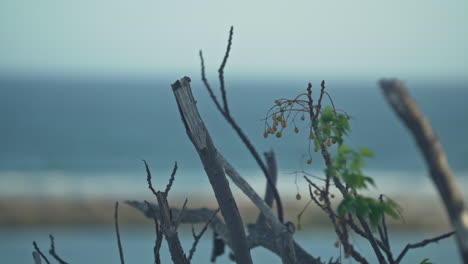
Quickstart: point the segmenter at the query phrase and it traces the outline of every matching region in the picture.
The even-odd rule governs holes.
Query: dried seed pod
[[[310,160],[307,160],[307,164],[312,164],[312,159],[308,159]]]
[[[298,192],[296,195],[296,200],[301,200],[301,196]]]
[[[309,137],[309,138],[313,140],[314,138],[315,140],[315,133],[311,133]]]
[[[287,126],[287,124],[284,120],[281,125],[282,125],[283,128],[286,128]]]
[[[263,135],[264,138],[267,138],[269,133],[268,132],[264,132]]]
[[[330,147],[332,146],[332,141],[330,140],[327,141],[327,146]]]
[[[276,137],[279,138],[282,136],[282,131],[281,133],[280,131],[276,133]]]
[[[305,115],[302,115],[300,119],[303,121],[305,120]]]
[[[296,126],[294,130],[295,133],[299,133],[299,130]]]
[[[336,248],[339,248],[341,245],[341,243],[338,239],[334,244]]]

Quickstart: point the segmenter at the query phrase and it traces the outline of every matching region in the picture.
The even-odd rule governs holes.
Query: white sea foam
[[[144,197],[150,194],[148,190],[145,175],[140,172],[136,173],[77,173],[60,171],[18,172],[0,172],[0,199],[17,198],[45,198],[68,199],[118,198],[123,199],[136,199]],[[370,195],[377,196],[382,193],[392,197],[404,196],[409,197],[433,197],[438,195],[435,187],[425,172],[391,171],[366,171],[367,175],[374,177],[377,187],[371,187],[366,192]],[[208,197],[211,192],[211,187],[208,180],[203,171],[198,172],[180,172],[176,177],[172,191],[173,195],[187,196]],[[304,195],[309,191],[302,173],[295,174],[288,171],[281,171],[279,175],[278,187],[282,196],[290,198],[298,192]],[[261,196],[265,192],[266,182],[260,171],[244,171],[239,172]],[[166,173],[153,172],[153,183],[156,189],[164,189],[168,180]],[[457,181],[461,191],[468,189],[468,172],[456,172]],[[241,200],[247,199],[235,185],[231,184],[234,194]],[[309,173],[318,177],[323,177],[323,172],[318,171]],[[313,181],[320,185],[322,181],[311,177]]]

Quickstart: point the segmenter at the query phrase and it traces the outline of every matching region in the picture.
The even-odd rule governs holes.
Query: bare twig
[[[226,109],[228,109],[227,104],[226,94],[224,84],[224,74],[223,70],[220,71],[221,90],[223,98],[224,105],[224,109],[222,108],[206,78],[205,73],[204,61],[202,52],[200,50],[201,67],[202,67],[201,71],[203,83],[208,91],[212,100],[215,104],[217,108],[226,120],[236,132],[243,142],[261,169],[265,176],[268,184],[272,189],[276,202],[278,213],[278,217],[281,223],[284,219],[283,212],[283,207],[279,193],[274,183],[265,164],[255,148],[241,128]],[[231,45],[233,28],[231,26],[230,38],[223,62],[220,69],[224,69],[225,64],[229,55],[230,47]]]
[[[175,229],[176,227],[177,229],[179,225],[182,218],[182,215],[186,209],[187,201],[188,203],[188,198],[186,198],[180,211],[179,212],[179,213],[173,222],[174,222]]]
[[[154,195],[156,195],[156,191],[153,187],[152,182],[152,177],[150,169],[146,161],[144,160],[143,160],[147,174],[147,181],[149,189],[151,190]]]
[[[115,228],[117,240],[118,247],[120,260],[121,264],[124,264],[124,258],[122,246],[120,236],[118,221],[118,210],[119,202],[116,202],[115,205],[114,219],[115,223]]]
[[[57,255],[59,254],[56,254],[55,249],[54,237],[50,234],[49,236],[51,244],[49,252],[49,254],[61,264],[67,264],[67,262],[66,262]]]
[[[154,263],[157,264],[161,264],[160,255],[160,250],[162,243],[163,239],[163,235],[161,230],[159,227],[158,219],[156,213],[155,209],[153,207],[149,202],[145,200],[145,204],[147,205],[150,210],[150,211],[153,216],[155,227],[156,236],[155,245],[153,249],[154,255]]]
[[[224,107],[224,111],[226,115],[230,115],[227,99],[224,81],[224,69],[226,65],[228,59],[232,44],[233,28],[233,26],[231,26],[229,36],[228,43],[223,61],[218,70],[219,75],[220,87]]]
[[[396,261],[396,264],[400,263],[400,262],[404,256],[408,251],[410,249],[420,248],[425,246],[431,243],[438,242],[439,240],[447,238],[456,233],[452,231],[447,233],[430,239],[426,239],[418,243],[411,244],[407,244],[403,251],[401,252]]]
[[[381,234],[381,239],[383,243],[384,243],[388,250],[392,249],[390,247],[388,232],[385,217],[385,213],[382,217],[382,223],[381,225],[382,227],[379,226],[379,231]],[[383,203],[383,196],[382,193],[379,197],[380,202]]]
[[[201,63],[201,74],[202,80],[212,100],[215,104],[220,113],[224,113],[224,111],[216,97],[206,77],[205,70],[204,60],[202,50],[200,50],[199,53],[199,55]]]
[[[301,228],[301,220],[302,216],[306,210],[307,208],[313,200],[314,199],[310,199],[303,208],[297,216],[297,226],[299,231]]]
[[[36,252],[37,252],[47,264],[50,264],[49,260],[47,258],[41,251],[37,245],[38,244],[34,241],[33,240],[33,244],[35,251]],[[33,255],[33,256],[36,262],[37,257]]]
[[[178,166],[177,167],[177,163],[176,161],[172,172],[170,178],[168,185],[167,185],[165,190],[164,193],[167,197],[168,195],[168,194],[171,188],[174,181],[176,172],[177,172]]]
[[[203,227],[201,231],[200,231],[198,235],[196,235],[193,229],[193,225],[192,228],[192,232],[194,237],[194,241],[190,250],[189,253],[188,261],[191,262],[192,257],[196,250],[196,247],[199,241],[207,229],[209,225],[219,211],[220,209],[218,208],[213,214]]]

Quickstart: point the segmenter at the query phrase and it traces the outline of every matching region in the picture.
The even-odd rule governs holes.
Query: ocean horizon
[[[0,82],[0,118],[4,126],[0,133],[0,198],[15,197],[81,197],[109,195],[115,197],[135,195],[146,189],[145,174],[142,159],[148,161],[156,181],[165,183],[176,160],[179,168],[175,187],[185,193],[195,183],[210,188],[198,156],[185,133],[170,86],[172,82],[167,78],[143,80],[120,80],[41,78],[13,78],[1,77]],[[325,83],[336,107],[345,110],[351,117],[352,130],[346,141],[353,147],[364,146],[374,151],[375,157],[367,160],[366,173],[375,177],[378,189],[390,193],[407,192],[433,194],[434,189],[429,180],[425,163],[412,137],[388,106],[380,92],[375,80],[365,81],[330,80]],[[291,98],[305,90],[308,81],[277,79],[264,81],[225,80],[232,114],[260,152],[275,150],[280,172],[280,188],[285,193],[295,192],[295,171],[305,171],[322,175],[324,166],[318,153],[311,153],[315,162],[311,166],[305,163],[308,151],[307,133],[296,134],[287,129],[281,139],[262,137],[265,113],[277,98]],[[468,176],[468,150],[462,140],[468,132],[467,113],[468,84],[461,82],[438,83],[408,82],[409,90],[436,131],[443,146],[454,174],[465,189]],[[263,190],[265,180],[244,145],[217,111],[201,82],[192,77],[192,88],[201,114],[219,151],[257,188]],[[317,95],[320,80],[313,82]],[[306,125],[297,124],[300,129]]]

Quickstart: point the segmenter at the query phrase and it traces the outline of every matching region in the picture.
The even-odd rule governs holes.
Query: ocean
[[[24,78],[3,75],[0,79],[0,118],[2,126],[0,133],[0,198],[25,197],[55,197],[59,198],[105,196],[128,197],[138,195],[146,186],[143,159],[150,164],[157,181],[166,182],[175,160],[179,166],[175,191],[198,193],[192,187],[194,183],[209,191],[209,185],[198,157],[185,132],[170,85],[174,80],[167,78],[125,79],[74,78],[50,77]],[[331,95],[337,108],[344,109],[351,117],[352,131],[347,140],[348,145],[366,147],[374,151],[375,157],[367,161],[367,173],[375,178],[382,191],[405,191],[418,193],[421,188],[433,193],[433,188],[428,179],[425,163],[411,136],[389,107],[377,86],[377,80],[338,80],[327,80],[327,90]],[[279,98],[291,98],[305,90],[308,80],[284,79],[271,77],[267,80],[226,78],[228,97],[232,114],[260,152],[275,150],[280,170],[280,190],[294,189],[296,175],[292,172],[305,170],[317,174],[323,174],[323,165],[318,154],[313,153],[314,165],[305,164],[308,147],[307,133],[294,134],[290,126],[282,139],[262,137],[266,110]],[[408,81],[409,90],[436,131],[448,157],[452,170],[464,187],[468,181],[468,149],[464,139],[468,132],[467,112],[468,83],[460,81]],[[241,141],[217,111],[200,81],[192,77],[192,87],[201,114],[219,151],[254,185],[263,190],[264,180],[256,164]],[[319,91],[320,80],[313,80],[316,96]]]
[[[59,256],[70,263],[119,263],[119,256],[115,234],[112,226],[104,227],[83,227],[78,226],[71,228],[54,227],[44,228],[31,228],[0,230],[0,252],[5,263],[32,263],[32,241],[36,241],[43,252],[48,256],[47,252],[50,244],[49,237],[50,232],[54,235],[56,251]],[[126,263],[153,263],[153,249],[155,236],[153,227],[150,225],[145,228],[137,227],[121,227],[120,231]],[[437,243],[427,245],[426,247],[410,250],[401,263],[420,263],[424,258],[428,258],[432,263],[450,263],[454,264],[461,263],[457,250],[454,238],[448,238]],[[334,247],[336,237],[333,232],[324,230],[313,230],[313,232],[301,231],[295,234],[295,239],[306,251],[315,256],[327,261],[332,257],[335,259],[340,256],[340,250]],[[423,239],[439,235],[429,232],[397,232],[391,234],[391,245],[394,252],[398,255],[407,243],[418,242]],[[193,263],[210,263],[209,260],[212,248],[212,233],[208,230],[201,239],[193,258]],[[263,248],[256,248],[252,250],[253,263],[280,263],[280,258]],[[352,235],[350,239],[359,251],[372,263],[377,262],[370,246],[356,235]],[[180,237],[183,248],[188,252],[194,242],[188,227],[182,227]],[[162,263],[171,263],[166,241],[162,243],[161,258]],[[226,248],[226,253],[217,259],[216,263],[234,263],[227,258],[230,251]],[[343,263],[347,263],[343,257]],[[201,226],[195,229],[200,230]]]
[[[174,80],[167,78],[130,79],[64,78],[53,77],[27,78],[4,76],[0,78],[0,201],[30,200],[41,201],[76,199],[87,200],[136,200],[150,197],[142,160],[147,160],[152,169],[154,186],[158,189],[165,187],[173,165],[177,160],[179,168],[171,195],[191,197],[210,197],[211,189],[196,152],[185,133],[170,86]],[[346,142],[353,147],[364,146],[375,152],[375,157],[367,161],[366,174],[375,178],[377,186],[370,191],[375,195],[385,193],[392,197],[418,198],[431,196],[427,203],[437,201],[437,192],[427,176],[426,166],[411,136],[388,106],[374,80],[361,81],[327,80],[327,89],[333,98],[336,107],[345,110],[351,117],[352,130]],[[262,138],[265,112],[277,98],[291,98],[305,90],[308,80],[279,79],[257,80],[227,78],[227,84],[231,113],[260,152],[274,150],[278,158],[279,172],[279,192],[291,201],[296,192],[307,193],[307,187],[301,180],[301,170],[320,176],[324,167],[318,154],[313,153],[314,163],[308,166],[305,161],[308,150],[307,132],[296,134],[287,129],[283,138]],[[96,262],[105,263],[118,261],[118,254],[112,225],[96,226],[0,226],[0,253],[5,261],[11,263],[31,263],[32,241],[36,239],[44,252],[48,249],[48,234],[53,233],[56,238],[56,249],[62,257],[74,263]],[[447,154],[449,162],[462,191],[468,189],[468,149],[464,139],[468,133],[467,112],[468,84],[463,82],[420,82],[412,81],[407,83],[411,93],[435,129]],[[201,114],[219,151],[232,163],[260,194],[265,190],[265,179],[243,144],[218,112],[199,80],[193,78],[192,87]],[[154,236],[151,224],[138,227],[122,225],[121,231],[126,260],[132,262],[151,262]],[[336,239],[333,232],[312,225],[311,230],[300,231],[294,236],[306,250],[325,259],[338,256],[339,252],[333,245]],[[427,257],[434,263],[461,263],[454,240],[450,238],[424,248],[411,251],[404,263],[419,263]],[[392,248],[398,252],[409,242],[416,242],[435,235],[440,231],[423,229],[399,230],[392,232]],[[211,246],[210,233],[201,241],[194,259],[194,263],[207,263]],[[280,259],[263,249],[255,249],[252,253],[254,261],[261,263],[276,263]],[[365,256],[371,256],[370,247],[353,234],[352,241]],[[182,243],[186,249],[190,247],[192,239],[187,226],[183,226],[181,232]],[[169,262],[168,250],[163,242],[162,257],[163,263]],[[233,188],[236,198],[244,199],[237,188]],[[216,263],[231,263],[225,255]],[[320,80],[313,80],[317,94]]]

